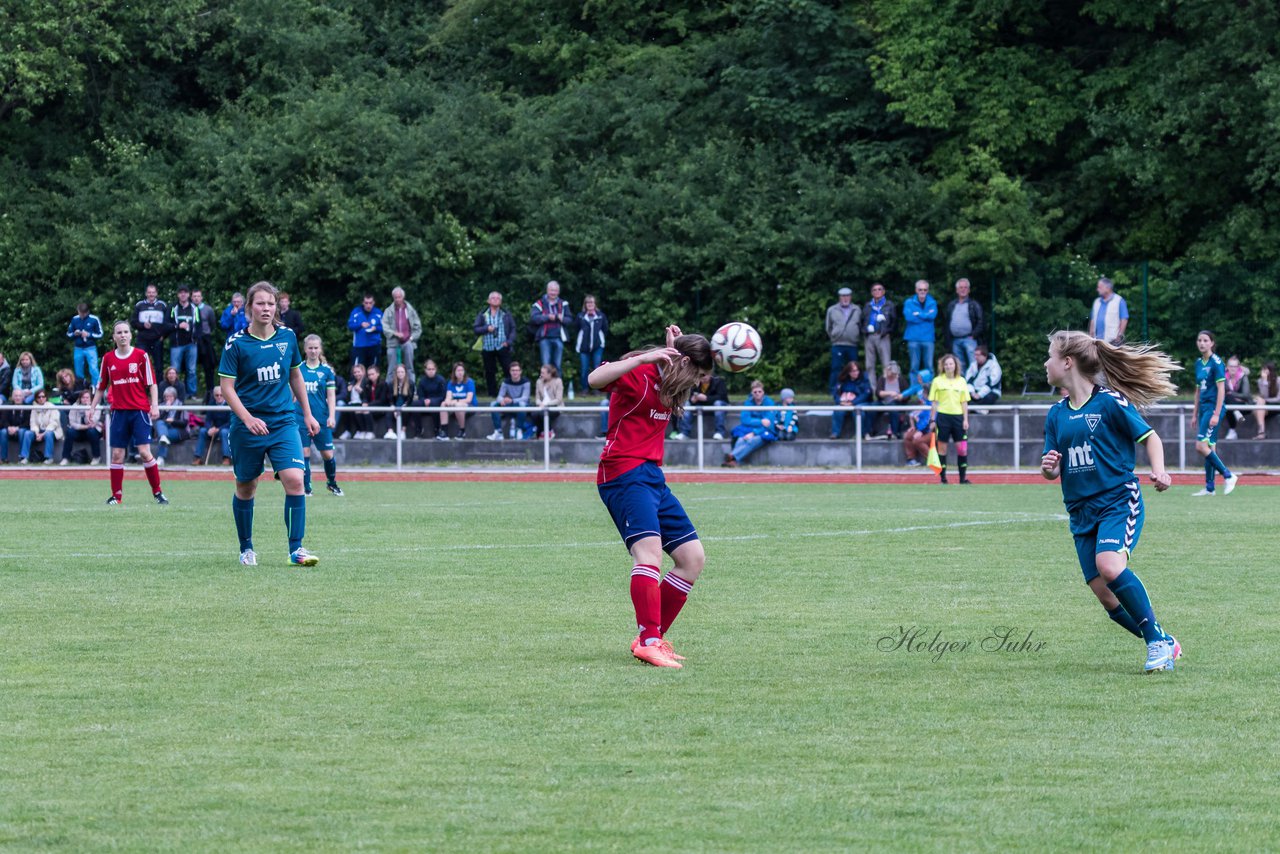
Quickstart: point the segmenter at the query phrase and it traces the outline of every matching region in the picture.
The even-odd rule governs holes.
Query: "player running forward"
[[[1152,346],[1112,345],[1081,332],[1060,331],[1050,336],[1049,356],[1045,364],[1049,384],[1065,388],[1069,394],[1051,408],[1046,419],[1042,475],[1051,480],[1061,476],[1064,501],[1084,578],[1112,619],[1148,644],[1145,671],[1172,670],[1181,653],[1180,644],[1157,623],[1145,586],[1127,565],[1143,528],[1144,509],[1139,480],[1134,472],[1136,443],[1143,442],[1151,465],[1150,478],[1158,492],[1169,488],[1171,480],[1165,470],[1163,444],[1138,409],[1177,391],[1168,375],[1182,368]]]
[[[258,564],[252,541],[253,510],[258,478],[264,470],[264,457],[268,457],[285,490],[284,520],[289,544],[289,563],[313,567],[319,560],[301,546],[305,531],[304,460],[294,403],[296,397],[305,429],[313,436],[321,429],[311,412],[301,370],[302,360],[294,332],[276,324],[276,288],[266,281],[253,284],[245,299],[250,326],[230,337],[224,347],[219,368],[223,395],[233,414],[229,436],[236,486],[232,506],[241,549],[240,563],[251,567]]]
[[[129,321],[116,321],[113,326],[112,338],[116,346],[102,357],[99,380],[90,404],[90,412],[96,411],[104,392],[108,390],[111,411],[109,434],[111,495],[106,503],[110,505],[123,504],[122,490],[126,452],[131,443],[135,445],[156,504],[170,504],[161,489],[160,473],[156,458],[151,454],[152,423],[159,416],[157,383],[151,360],[145,351],[131,346],[132,333]]]
[[[305,361],[300,369],[307,394],[311,414],[321,426],[314,438],[314,444],[321,454],[327,481],[327,490],[336,496],[342,496],[343,492],[336,482],[336,462],[334,458],[333,430],[335,422],[336,404],[336,375],[324,356],[321,337],[312,333],[304,339]],[[300,402],[295,406],[298,429],[305,461],[304,476],[305,496],[312,496],[311,473],[311,447],[313,440],[306,427],[302,406]]]
[[[618,361],[600,365],[588,376],[589,387],[609,393],[608,430],[598,469],[598,491],[634,561],[629,586],[639,632],[630,649],[635,657],[654,666],[681,668],[680,660],[665,637],[705,564],[704,549],[684,509],[667,486],[662,469],[665,433],[677,422],[690,390],[710,374],[713,363],[709,341],[698,334],[685,335],[674,325],[666,328],[666,346],[631,352]],[[661,577],[660,566],[664,549],[673,558],[674,568]]]
[[[1205,330],[1198,333],[1196,344],[1202,357],[1195,362],[1195,376],[1198,389],[1196,427],[1196,450],[1204,459],[1205,487],[1192,496],[1213,496],[1215,492],[1215,475],[1220,472],[1224,478],[1224,493],[1229,494],[1234,490],[1239,478],[1228,469],[1216,453],[1216,447],[1225,397],[1226,378],[1225,367],[1221,358],[1215,352],[1215,338],[1212,332]]]

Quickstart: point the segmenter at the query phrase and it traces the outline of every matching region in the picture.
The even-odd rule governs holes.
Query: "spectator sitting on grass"
[[[735,440],[732,450],[726,454],[722,466],[727,467],[736,467],[758,448],[777,439],[776,425],[777,417],[772,399],[765,395],[763,383],[757,380],[752,383],[750,397],[744,402],[744,406],[751,407],[740,412],[740,423],[732,430]]]

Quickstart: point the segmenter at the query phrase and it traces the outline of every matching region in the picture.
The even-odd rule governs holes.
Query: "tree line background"
[[[839,285],[849,284],[861,300],[876,279],[900,302],[923,276],[943,303],[962,274],[995,317],[995,346],[1010,380],[1039,370],[1048,331],[1084,327],[1096,277],[1111,274],[1150,335],[1189,363],[1197,329],[1213,327],[1222,347],[1255,364],[1280,350],[1273,314],[1280,270],[1280,61],[1280,15],[1274,3],[937,0],[606,0],[162,0],[27,0],[0,7],[0,351],[33,350],[46,366],[70,361],[64,328],[76,302],[86,298],[105,321],[124,315],[151,281],[170,299],[177,282],[199,284],[215,307],[263,277],[285,288],[338,362],[351,345],[344,318],[365,289],[387,302],[392,286],[403,286],[425,322],[423,353],[444,361],[471,357],[471,321],[490,289],[502,290],[519,322],[548,279],[558,279],[575,307],[591,291],[614,322],[611,353],[655,340],[666,321],[709,333],[721,321],[747,319],[764,334],[767,359],[752,373],[772,385],[824,386],[829,355],[821,320]]]

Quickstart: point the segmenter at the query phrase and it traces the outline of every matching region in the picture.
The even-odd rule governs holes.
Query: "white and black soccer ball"
[[[726,371],[735,373],[743,371],[755,365],[762,355],[762,347],[760,335],[752,326],[743,322],[730,322],[718,328],[711,338],[710,343],[716,365]]]

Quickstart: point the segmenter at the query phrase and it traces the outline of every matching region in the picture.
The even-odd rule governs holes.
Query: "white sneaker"
[[[94,457],[91,462],[91,466],[96,466],[100,464],[100,457]]]
[[[64,458],[59,461],[59,465],[61,466],[65,466],[69,465],[69,461],[65,458]]]
[[[388,429],[382,438],[387,439],[396,439],[398,434],[392,429]]]
[[[339,439],[344,440],[352,438],[352,434],[348,429],[338,436]]]
[[[712,439],[714,440],[721,441],[725,438],[722,433],[717,431],[713,434]]]
[[[1207,489],[1203,488],[1201,490],[1192,494],[1192,497],[1214,496],[1216,493]]]
[[[503,436],[500,430],[495,430],[485,438],[489,440],[496,441],[502,440]]]
[[[51,465],[53,461],[49,458],[47,458],[43,460],[43,464],[47,465]]]
[[[252,549],[245,549],[240,556],[240,564],[246,566],[258,566],[256,552]]]
[[[1238,436],[1236,430],[1233,428],[1229,429],[1226,435],[1226,440],[1231,441],[1237,440]]]
[[[159,443],[163,445],[167,445],[171,444],[171,442],[167,435],[162,435],[159,440]]]
[[[1224,494],[1230,495],[1236,487],[1239,479],[1238,475],[1233,474],[1232,476],[1226,479],[1225,483]]]
[[[670,438],[674,440],[683,441],[688,439],[687,435],[681,432],[675,432],[671,434]]]

